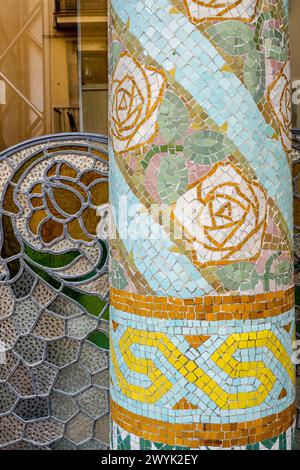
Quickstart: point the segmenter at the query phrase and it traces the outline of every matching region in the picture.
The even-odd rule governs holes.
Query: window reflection
[[[0,151],[19,142],[44,134],[77,131],[107,133],[107,13],[106,0],[0,0]]]
[[[0,116],[0,148],[2,149],[28,138],[41,134],[45,131],[46,121],[43,82],[45,49],[44,51],[43,29],[44,3],[39,0],[8,0],[0,2],[0,77],[1,81]]]

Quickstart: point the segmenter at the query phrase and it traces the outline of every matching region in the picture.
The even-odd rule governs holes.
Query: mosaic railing
[[[288,41],[288,0],[227,0],[223,2],[202,0],[110,0],[110,122],[112,141],[110,156],[110,199],[113,206],[111,296],[111,387],[112,447],[120,449],[290,449],[294,432],[295,414],[295,372],[292,360],[292,345],[295,328],[294,313],[292,185],[290,167],[290,104]]]
[[[107,138],[88,134],[63,134],[32,140],[3,152],[0,156],[1,225],[0,248],[0,449],[107,449],[109,444],[108,431],[109,424],[108,393],[108,248],[106,242],[98,239],[97,227],[101,219],[96,209],[108,201],[108,171]]]

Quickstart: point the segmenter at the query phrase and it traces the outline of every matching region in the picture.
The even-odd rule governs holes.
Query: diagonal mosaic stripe
[[[288,449],[292,446],[295,412],[295,373],[291,358],[295,331],[292,238],[293,227],[290,158],[290,99],[288,43],[288,5],[287,1],[257,0],[220,1],[192,0],[110,0],[110,7],[110,197],[112,208],[111,275],[111,349],[112,447],[120,449],[189,448]]]

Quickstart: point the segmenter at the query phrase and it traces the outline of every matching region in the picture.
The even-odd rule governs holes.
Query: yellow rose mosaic
[[[156,118],[163,94],[166,78],[162,72],[158,72],[153,68],[144,68],[128,54],[126,52],[121,56],[112,78],[111,91],[113,99],[111,120],[114,148],[117,153],[132,150],[152,141],[156,133],[157,129]],[[141,140],[140,134],[144,135]]]
[[[114,449],[257,449],[291,450],[295,425],[295,370],[292,359],[292,345],[295,334],[293,267],[290,120],[291,107],[288,44],[288,0],[109,0],[110,82],[110,199],[112,207],[111,290],[111,444]]]

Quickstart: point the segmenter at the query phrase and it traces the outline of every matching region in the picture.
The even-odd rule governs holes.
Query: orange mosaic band
[[[142,295],[112,288],[110,294],[110,300],[111,306],[126,313],[133,314],[149,318],[170,319],[219,321],[222,320],[251,320],[278,316],[291,310],[295,305],[294,291],[293,287],[285,290],[281,290],[276,292],[253,295],[232,295],[199,297],[191,299],[183,299],[172,297],[158,297],[151,295]]]
[[[260,442],[270,439],[283,433],[293,425],[295,419],[296,407],[292,405],[282,412],[263,418],[247,422],[214,424],[191,423],[185,424],[176,424],[140,416],[125,409],[111,401],[111,414],[113,421],[125,430],[141,438],[155,442],[162,442],[172,446],[177,445],[192,448],[196,448],[202,446],[211,446],[227,448],[234,446],[243,446]]]

